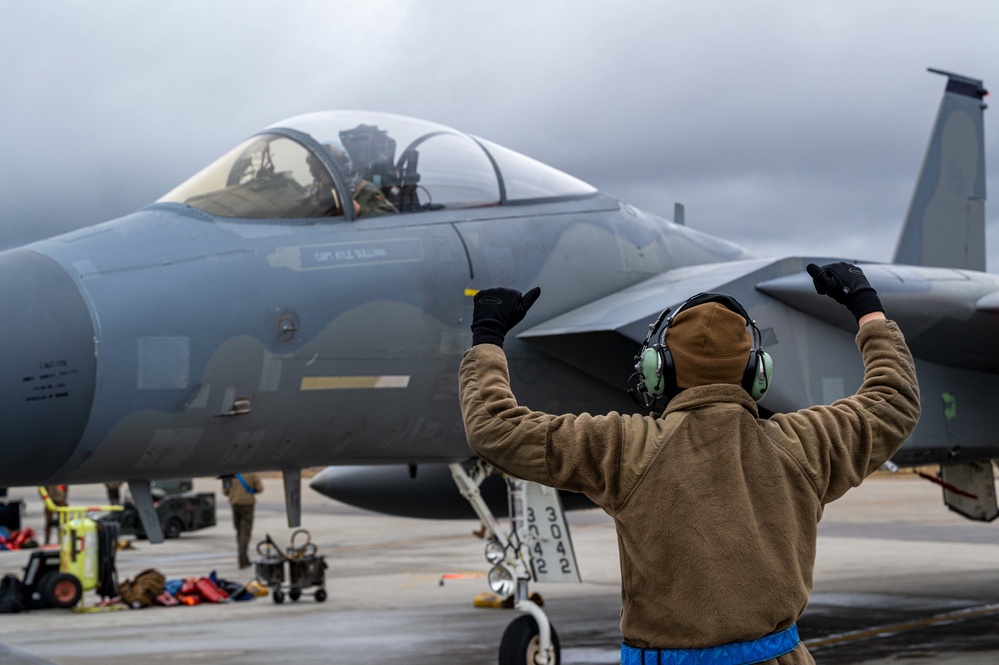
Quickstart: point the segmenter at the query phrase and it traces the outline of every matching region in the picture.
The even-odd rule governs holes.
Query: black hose
[[[120,524],[115,521],[101,519],[98,523],[98,574],[99,584],[96,592],[103,598],[110,599],[118,596],[118,581],[115,561],[120,530]]]

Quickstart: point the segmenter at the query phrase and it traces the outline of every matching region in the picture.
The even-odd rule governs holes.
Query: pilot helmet
[[[343,178],[352,191],[356,184],[356,176],[354,172],[352,163],[348,152],[340,146],[332,143],[328,143],[323,145],[323,147],[331,158]]]

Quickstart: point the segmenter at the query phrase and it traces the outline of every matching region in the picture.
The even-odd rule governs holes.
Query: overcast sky
[[[734,241],[764,255],[817,254],[890,261],[946,81],[925,71],[928,66],[978,78],[999,90],[999,2],[897,0],[741,2],[599,2],[588,0],[419,1],[173,0],[114,2],[0,0],[0,249],[130,213],[153,201],[247,136],[284,118],[317,110],[364,109],[412,115],[482,136],[564,170],[645,210],[671,218],[675,200],[685,203],[687,225]],[[988,193],[999,198],[999,138],[989,110],[986,114]],[[999,266],[999,202],[986,204],[989,269]]]

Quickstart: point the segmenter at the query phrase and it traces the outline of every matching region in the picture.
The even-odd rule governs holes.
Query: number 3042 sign
[[[564,514],[557,491],[552,488],[528,481],[526,496],[526,528],[533,573],[536,582],[565,582],[580,583],[580,578],[570,535],[564,519]]]

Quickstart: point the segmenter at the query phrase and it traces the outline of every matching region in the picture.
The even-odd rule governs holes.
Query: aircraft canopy
[[[298,116],[276,124],[250,138],[157,201],[185,204],[222,217],[261,219],[298,219],[328,217],[366,217],[384,214],[516,204],[591,195],[597,190],[580,180],[509,149],[441,125],[398,115],[353,111],[315,113]],[[345,214],[343,201],[352,201],[351,211]]]

